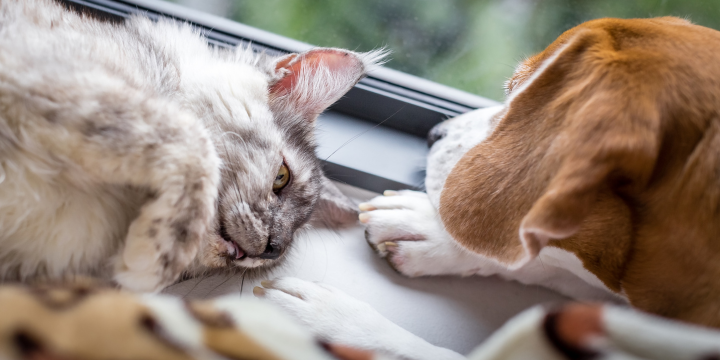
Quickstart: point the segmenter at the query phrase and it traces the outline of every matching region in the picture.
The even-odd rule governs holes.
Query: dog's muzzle
[[[435,125],[428,133],[427,137],[427,141],[428,147],[432,147],[436,142],[444,137],[447,133],[447,132],[442,125],[444,124],[442,123]]]

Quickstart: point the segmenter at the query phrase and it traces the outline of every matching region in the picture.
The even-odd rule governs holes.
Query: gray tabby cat
[[[274,58],[240,48],[234,51],[212,48],[189,26],[165,20],[156,23],[138,16],[119,24],[105,23],[70,11],[50,0],[1,0],[0,5],[0,279],[9,280],[61,279],[81,274],[108,278],[133,291],[157,291],[177,280],[182,273],[191,274],[222,267],[263,268],[277,263],[286,253],[294,233],[313,217],[337,226],[356,222],[355,207],[324,177],[315,155],[314,124],[317,115],[347,92],[384,55],[380,52],[360,54],[338,49],[321,49]]]

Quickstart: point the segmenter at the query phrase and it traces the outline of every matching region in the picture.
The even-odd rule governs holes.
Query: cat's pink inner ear
[[[357,57],[353,56],[349,53],[332,49],[319,49],[309,51],[303,54],[294,56],[288,56],[280,60],[276,65],[276,70],[286,69],[290,72],[275,84],[271,86],[270,92],[277,95],[289,92],[296,83],[302,68],[304,67],[306,71],[314,72],[321,63],[333,73],[342,72],[347,69],[353,69],[357,67],[362,67],[361,61]]]
[[[285,56],[279,60],[275,67],[275,71],[279,71],[282,69],[287,68],[289,64],[299,56],[299,55],[294,53]]]

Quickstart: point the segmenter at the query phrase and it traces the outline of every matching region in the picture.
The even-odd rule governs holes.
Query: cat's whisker
[[[246,152],[252,147],[247,144],[247,143],[243,137],[235,132],[231,131],[226,131],[221,134],[221,137],[224,137],[226,135],[234,135],[240,142],[238,143],[233,144],[237,146],[242,146]],[[227,148],[227,143],[223,142],[225,149],[224,149],[227,154],[230,154],[230,152]],[[234,165],[236,164],[231,164]]]
[[[394,116],[406,107],[405,106],[404,104],[402,107],[382,121],[370,128],[354,136],[350,139],[344,143],[337,149],[331,153],[328,157],[323,160],[326,161],[331,157],[338,151],[347,145],[363,135],[380,126],[384,123],[388,121]]]
[[[239,297],[242,297],[242,293],[244,286],[245,275],[247,271],[247,269],[243,269],[242,273],[241,274],[241,279],[240,288]]]
[[[325,253],[325,266],[324,273],[322,279],[324,281],[326,277],[329,265],[328,256],[328,252],[326,244],[326,239],[321,237],[321,242],[323,245],[323,246]]]
[[[189,294],[193,292],[196,288],[205,278],[204,275],[203,277],[199,277],[195,284],[187,293],[182,296],[182,299],[185,299]]]
[[[221,283],[217,285],[205,294],[206,296],[211,294],[217,289],[229,281],[232,277],[227,274],[225,274],[226,279],[221,282]]]

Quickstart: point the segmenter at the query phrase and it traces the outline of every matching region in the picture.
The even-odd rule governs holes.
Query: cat
[[[291,244],[294,233],[311,221],[322,221],[333,227],[357,222],[356,208],[324,175],[315,154],[314,125],[317,116],[354,86],[368,71],[380,63],[386,54],[382,50],[364,53],[328,48],[274,57],[242,47],[232,50],[210,46],[192,26],[165,19],[155,22],[138,15],[119,23],[105,22],[70,10],[52,0],[5,0],[0,3],[0,279],[7,281],[65,280],[80,275],[109,279],[121,287],[136,292],[157,292],[183,276],[220,268],[266,269],[281,261]]]

